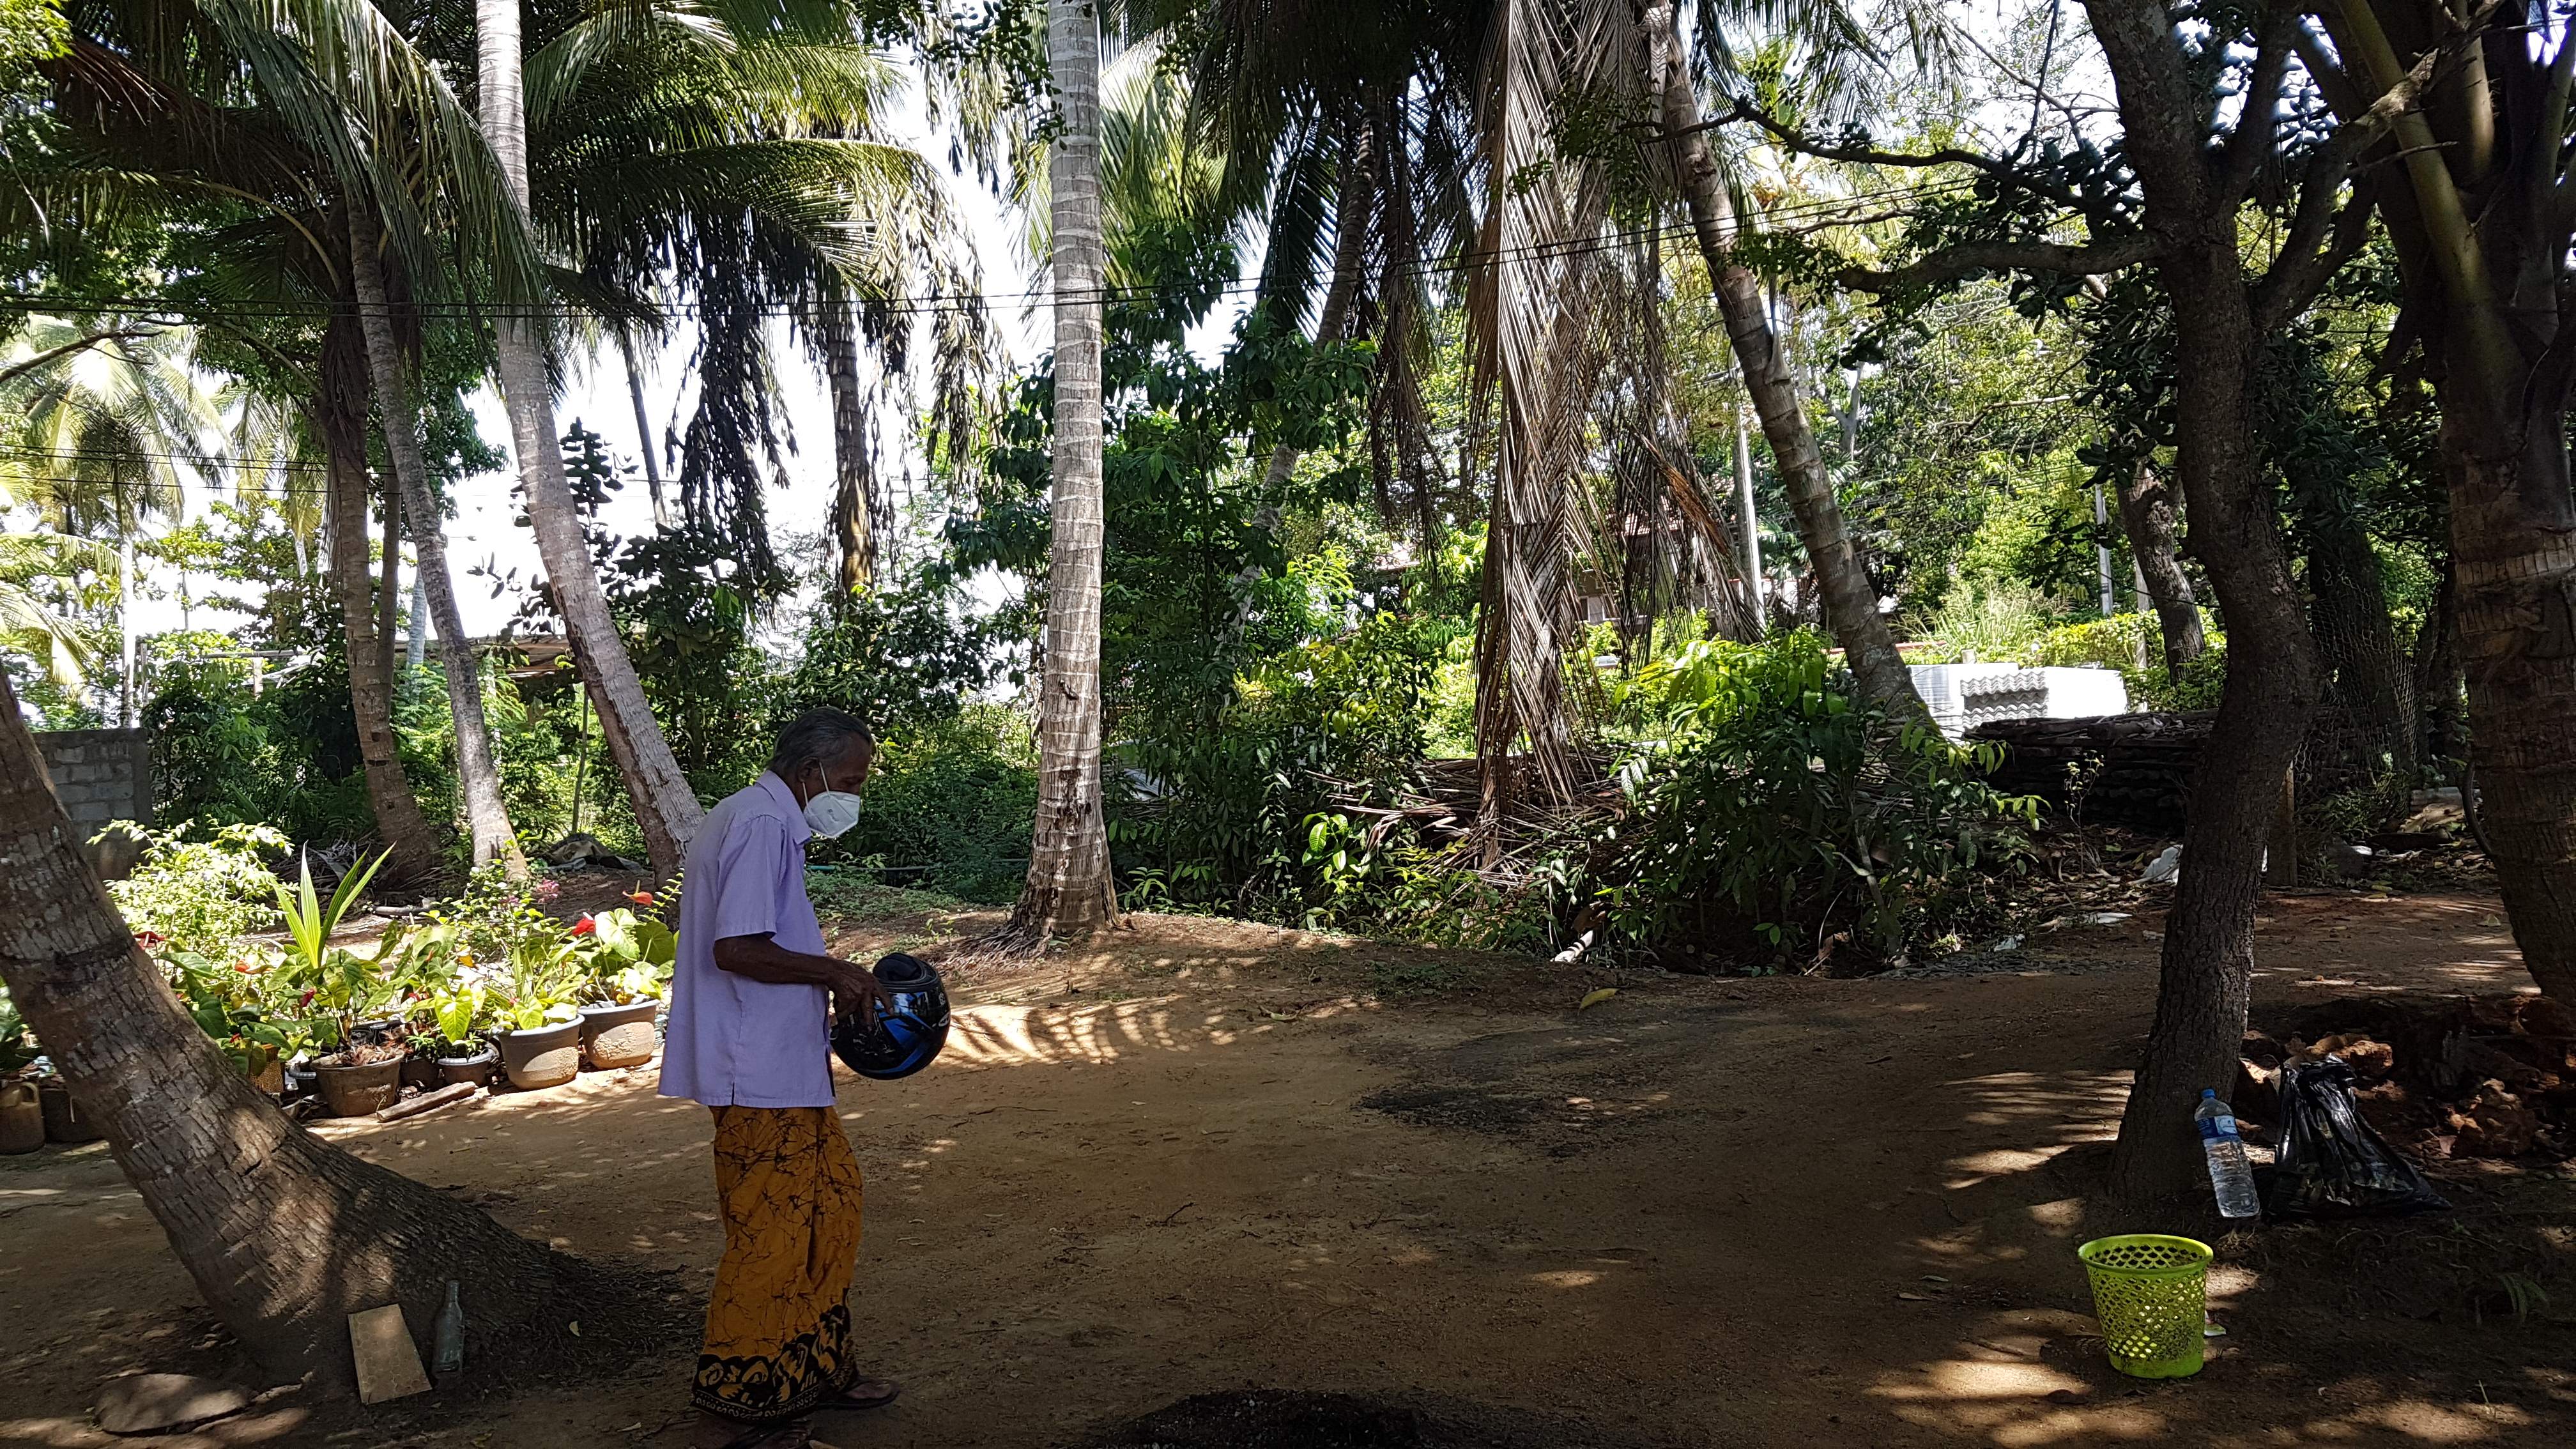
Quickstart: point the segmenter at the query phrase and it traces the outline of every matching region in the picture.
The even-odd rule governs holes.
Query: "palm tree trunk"
[[[1733,462],[1740,509],[1744,591],[1755,628],[1759,633],[1768,629],[1768,603],[1761,554],[1760,527],[1747,426],[1740,405],[1736,410],[1733,443]]]
[[[455,727],[458,769],[475,865],[499,861],[510,879],[524,879],[529,871],[502,800],[496,759],[482,703],[480,668],[462,621],[430,487],[419,422],[394,327],[379,254],[380,228],[367,204],[353,201],[349,208],[352,270],[368,362],[398,496],[387,500],[389,545],[399,548],[391,521],[401,505],[416,519],[417,569],[426,584],[443,646],[443,671]],[[380,688],[390,689],[390,672],[372,651],[363,666],[353,657],[352,672],[364,667],[378,674]],[[392,579],[388,577],[385,600],[392,602]]]
[[[1785,487],[1825,603],[1824,613],[1863,692],[1888,708],[1930,721],[1859,561],[1783,349],[1769,322],[1759,276],[1733,259],[1741,224],[1700,128],[1704,122],[1679,33],[1675,0],[1633,0],[1649,53],[1647,85],[1660,98],[1663,128],[1672,139],[1675,168],[1728,333]]]
[[[2466,688],[2475,783],[2484,804],[2480,826],[2527,969],[2547,995],[2576,1004],[2576,767],[2576,509],[2565,422],[2573,383],[2567,350],[2576,320],[2562,276],[2575,225],[2566,144],[2576,51],[2563,36],[2549,56],[2507,31],[2463,53],[2429,101],[2399,116],[2392,135],[2407,184],[2381,189],[2381,215],[2396,243],[2405,288],[2433,320],[2427,344],[2440,358],[2441,447],[2452,541],[2451,615]],[[2363,96],[2388,92],[2458,21],[2430,0],[2355,0],[2320,13]],[[2517,123],[2498,131],[2498,112]]]
[[[639,453],[645,473],[655,527],[658,532],[670,527],[657,446],[650,423],[642,371],[631,340],[621,330],[617,336],[639,437]]]
[[[353,1311],[399,1302],[416,1333],[431,1325],[450,1279],[458,1281],[478,1363],[500,1363],[499,1351],[579,1346],[558,1303],[601,1286],[583,1266],[508,1233],[485,1216],[388,1170],[357,1159],[286,1121],[194,1024],[130,934],[79,851],[5,677],[0,677],[0,853],[12,866],[0,875],[0,976],[64,1076],[83,1114],[104,1126],[110,1148],[208,1305],[276,1382],[310,1375],[324,1392],[346,1393],[353,1372],[346,1319]],[[642,1311],[630,1302],[604,1314],[585,1301],[583,1318]]]
[[[378,652],[374,664],[389,686],[393,676],[394,654],[400,597],[400,554],[404,507],[403,490],[399,480],[388,480],[383,489],[383,540],[378,605]],[[388,457],[393,456],[389,440]]]
[[[2178,677],[2184,666],[2205,651],[2205,637],[2192,585],[2180,566],[2175,539],[2176,517],[2170,492],[2149,461],[2141,458],[2119,490],[2119,513],[2134,561],[2156,613],[2169,675]]]
[[[1030,944],[1115,924],[1116,907],[1102,802],[1102,702],[1100,678],[1101,583],[1105,533],[1102,481],[1102,255],[1099,204],[1098,34],[1092,9],[1081,0],[1049,0],[1050,69],[1061,125],[1050,162],[1055,314],[1052,528],[1044,668],[1039,701],[1040,785],[1029,870],[1005,936]]]
[[[541,329],[529,315],[504,309],[494,323],[499,377],[535,539],[609,751],[620,769],[658,879],[674,877],[705,816],[693,787],[679,766],[654,716],[597,578],[578,511],[568,487],[554,417]],[[476,0],[481,125],[523,216],[529,207],[519,0]]]
[[[313,419],[324,446],[329,527],[328,570],[341,604],[353,711],[364,774],[380,837],[393,854],[384,873],[415,878],[437,869],[443,854],[442,837],[423,812],[405,771],[390,716],[390,699],[379,676],[360,662],[372,655],[374,623],[366,564],[365,405],[368,390],[355,319],[342,312],[329,320],[322,346],[320,395],[314,401]]]
[[[824,353],[832,409],[836,487],[832,518],[841,593],[845,597],[868,588],[874,578],[876,545],[874,534],[875,484],[868,453],[868,422],[860,376],[859,338],[848,299],[835,292],[822,301],[817,335]]]

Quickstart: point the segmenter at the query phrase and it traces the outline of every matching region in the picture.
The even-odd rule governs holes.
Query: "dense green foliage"
[[[1969,752],[1858,699],[1812,635],[1792,634],[1760,647],[1701,644],[1679,670],[1669,746],[1633,755],[1620,775],[1629,808],[1600,838],[1607,925],[1631,942],[1742,965],[1803,965],[1833,958],[1839,947],[1864,959],[1901,964],[1917,942],[1971,923],[1983,901],[1981,873],[2011,866],[2022,828],[2035,822],[2035,802],[2000,797],[1977,778],[1996,759],[1996,746]]]

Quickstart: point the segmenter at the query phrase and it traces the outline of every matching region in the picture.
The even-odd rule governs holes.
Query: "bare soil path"
[[[1618,978],[1213,921],[1147,917],[1100,948],[1031,971],[970,973],[958,1035],[941,1064],[902,1085],[846,1083],[840,1105],[868,1176],[868,1228],[854,1305],[875,1368],[907,1385],[896,1408],[819,1426],[842,1449],[1081,1445],[1185,1396],[1257,1388],[1360,1395],[1481,1424],[1475,1442],[1568,1445],[2576,1444],[2576,1328],[2378,1291],[2450,1228],[2431,1222],[2355,1262],[2350,1238],[2229,1238],[2214,1286],[2228,1337],[2200,1377],[2153,1386],[2122,1380],[2103,1364],[2071,1246],[2103,1232],[2204,1226],[2117,1221],[2081,1195],[2114,1124],[2152,999],[2155,915],[2130,920],[2039,935],[2014,954],[1959,959],[1957,974],[1902,980]],[[653,1097],[649,1068],[398,1124],[322,1124],[343,1145],[481,1203],[512,1228],[590,1256],[671,1270],[670,1292],[695,1302],[718,1254],[703,1109]],[[103,1378],[136,1368],[216,1372],[236,1356],[101,1146],[0,1159],[0,1447],[113,1444],[85,1421]],[[691,1340],[604,1380],[479,1400],[446,1391],[366,1411],[285,1398],[244,1420],[156,1445],[675,1446]],[[2372,900],[2340,894],[2273,898],[2265,908],[2257,1014],[2330,991],[2512,991],[2526,981],[2492,901],[2472,896]],[[2471,1190],[2456,1221],[2484,1234],[2505,1215],[2564,1250],[2576,1242],[2570,1181],[2529,1175]],[[1622,992],[1583,1012],[1574,1003],[1597,983]],[[884,930],[853,933],[853,953],[893,941]]]

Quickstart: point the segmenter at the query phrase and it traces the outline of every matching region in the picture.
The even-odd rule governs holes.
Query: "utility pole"
[[[2104,539],[2107,519],[2103,488],[2097,478],[2092,487],[2092,510],[2097,532],[2097,566],[2100,612],[2106,619],[2116,612],[2111,551]]]

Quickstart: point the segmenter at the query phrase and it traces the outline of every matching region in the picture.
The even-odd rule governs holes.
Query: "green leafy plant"
[[[353,1057],[360,1051],[355,1039],[356,1023],[393,1004],[403,988],[384,968],[399,961],[399,941],[382,941],[373,959],[328,943],[389,852],[359,863],[344,875],[326,902],[319,897],[312,882],[309,861],[300,863],[298,888],[276,887],[277,902],[287,924],[288,942],[282,974],[285,983],[302,988],[300,1004],[309,1011],[314,1043]]]
[[[664,996],[676,961],[677,936],[668,925],[623,907],[590,916],[591,930],[585,933],[584,976],[580,989],[585,1000],[623,1005]]]
[[[493,1017],[503,1029],[532,1031],[575,1019],[585,976],[579,948],[568,935],[551,940],[532,936],[515,943],[505,960],[483,978],[491,997]]]
[[[125,880],[108,882],[109,893],[133,930],[161,938],[176,949],[211,957],[229,954],[235,939],[267,921],[272,900],[282,899],[283,885],[260,857],[261,850],[283,850],[289,842],[275,829],[255,824],[221,827],[209,839],[190,839],[187,825],[162,833],[121,821],[109,831],[126,831],[144,843],[141,861]]]
[[[1974,906],[1981,870],[2012,864],[2037,803],[1996,793],[1979,777],[1996,762],[1859,700],[1814,636],[1798,633],[1740,653],[1715,681],[1705,702],[1676,712],[1681,735],[1667,756],[1640,750],[1621,770],[1628,810],[1601,833],[1598,899],[1618,937],[1649,946],[1688,941],[1745,962],[1823,960],[1838,948],[1899,965],[1925,929]]]

